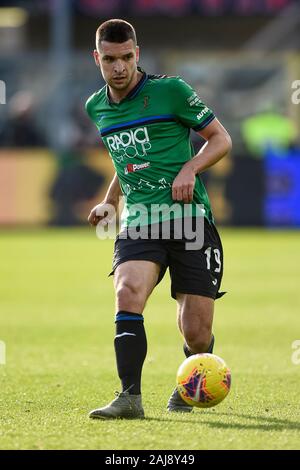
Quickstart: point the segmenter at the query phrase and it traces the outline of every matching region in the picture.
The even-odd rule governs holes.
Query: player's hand
[[[178,174],[173,183],[172,188],[172,196],[173,200],[178,201],[183,201],[184,203],[188,203],[192,202],[195,183],[195,174],[192,168],[187,165],[185,165]]]
[[[97,226],[98,224],[99,223],[104,226],[106,225],[112,220],[116,213],[116,208],[115,206],[104,201],[103,202],[95,206],[91,211],[88,217],[88,222],[93,226]]]

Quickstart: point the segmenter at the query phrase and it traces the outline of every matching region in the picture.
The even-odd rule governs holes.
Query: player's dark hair
[[[132,25],[126,21],[121,19],[112,19],[105,22],[100,25],[96,32],[96,46],[99,50],[101,41],[105,41],[115,43],[122,43],[132,39],[135,44],[137,43],[136,38],[136,34],[134,29]]]

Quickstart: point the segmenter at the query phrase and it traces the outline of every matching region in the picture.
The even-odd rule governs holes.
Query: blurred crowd
[[[0,124],[0,146],[6,148],[16,147],[20,148],[25,147],[51,147],[51,140],[47,131],[47,127],[40,125],[41,115],[38,104],[32,92],[23,90],[15,93],[7,103],[6,117]],[[64,130],[64,137],[65,147],[74,148],[88,148],[101,144],[97,131],[91,123],[85,112],[84,107],[78,105],[73,108],[69,121],[65,123]]]

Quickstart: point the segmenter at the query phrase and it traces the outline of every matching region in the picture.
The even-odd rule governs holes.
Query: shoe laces
[[[134,384],[131,385],[125,390],[121,392],[117,391],[114,392],[114,394],[117,398],[122,396],[126,396],[126,395],[129,391],[130,390],[134,387]]]

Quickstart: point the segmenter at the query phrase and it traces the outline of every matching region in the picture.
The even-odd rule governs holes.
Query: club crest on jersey
[[[144,96],[143,105],[144,109],[146,109],[148,107],[149,103],[149,96]]]
[[[126,174],[134,172],[148,168],[150,166],[150,162],[144,162],[146,163],[138,164],[133,164],[131,163],[127,164],[125,168],[124,169],[124,173]]]

